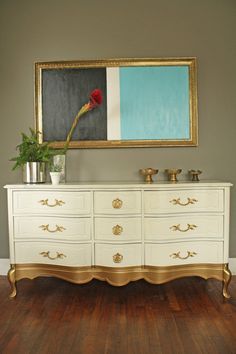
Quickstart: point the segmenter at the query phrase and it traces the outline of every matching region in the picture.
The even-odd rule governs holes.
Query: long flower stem
[[[69,132],[67,136],[66,142],[64,148],[64,152],[68,151],[67,150],[72,137],[73,132],[75,128],[76,127],[80,117],[91,109],[91,107],[89,103],[85,103],[81,108],[74,119],[73,123]]]

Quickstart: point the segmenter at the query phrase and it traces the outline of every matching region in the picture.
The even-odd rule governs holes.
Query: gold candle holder
[[[153,183],[153,181],[152,176],[158,173],[158,169],[148,168],[143,168],[145,169],[140,169],[140,173],[145,176],[145,182],[149,183]]]
[[[182,169],[177,169],[174,168],[170,169],[166,169],[165,171],[168,175],[168,177],[169,181],[173,182],[177,182],[178,181],[177,176],[179,174],[182,172]]]
[[[188,171],[189,173],[192,177],[192,179],[190,180],[195,181],[199,181],[199,175],[203,172],[200,170],[190,170]]]

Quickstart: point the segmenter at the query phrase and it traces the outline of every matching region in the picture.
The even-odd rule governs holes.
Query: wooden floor
[[[229,288],[232,296],[230,300],[224,302],[221,292],[221,283],[215,280],[205,280],[195,277],[176,280],[162,285],[152,285],[142,281],[131,283],[123,287],[113,287],[103,282],[95,281],[82,285],[75,285],[58,279],[48,278],[38,278],[32,281],[26,279],[18,282],[18,296],[13,300],[8,299],[9,287],[7,278],[2,276],[0,280],[0,354],[6,354],[38,354],[65,354],[70,353],[95,354],[180,354],[184,353],[188,354],[203,353],[221,354],[236,353],[236,277],[234,276]]]

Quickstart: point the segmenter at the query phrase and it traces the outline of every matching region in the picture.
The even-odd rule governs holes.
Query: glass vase
[[[61,174],[60,181],[61,183],[65,183],[66,179],[66,155],[64,154],[58,154],[53,157],[53,165],[59,165],[61,168]]]

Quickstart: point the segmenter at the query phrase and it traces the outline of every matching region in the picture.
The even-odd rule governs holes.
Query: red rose
[[[100,89],[95,89],[95,91],[94,89],[90,95],[90,105],[91,109],[94,108],[102,103],[102,93]]]

